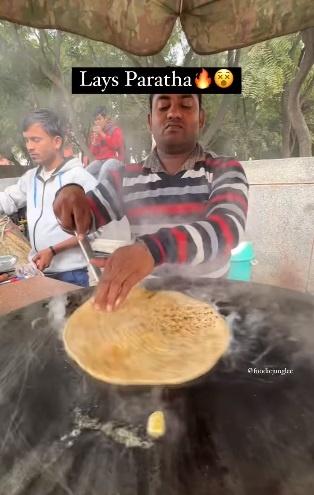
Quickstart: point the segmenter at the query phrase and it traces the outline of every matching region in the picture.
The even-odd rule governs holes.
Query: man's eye
[[[160,105],[159,110],[163,111],[169,109],[169,105],[163,105],[165,106],[161,106]]]
[[[190,103],[186,103],[182,105],[183,108],[188,109],[192,108],[193,105]]]

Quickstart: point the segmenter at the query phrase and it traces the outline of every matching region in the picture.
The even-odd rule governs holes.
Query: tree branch
[[[143,67],[143,65],[139,62],[139,58],[130,53],[126,53],[126,55],[133,64],[137,67]]]
[[[239,64],[241,52],[240,49],[236,49],[234,50],[229,50],[227,53],[227,65],[230,67],[237,67]]]
[[[49,39],[45,30],[41,30],[40,33],[44,38],[47,48],[53,56],[55,55],[53,50],[50,46],[49,41]]]
[[[218,111],[216,115],[212,120],[209,126],[205,130],[201,138],[201,143],[205,146],[209,146],[213,139],[216,133],[223,124],[225,116],[228,110],[229,105],[233,100],[233,95],[224,94],[222,98]],[[238,65],[240,58],[240,50],[232,50],[227,52],[228,66],[234,67]]]
[[[142,110],[147,111],[147,109],[146,105],[143,104],[138,95],[134,93],[135,94],[129,95],[127,96],[132,96],[132,97],[135,101],[137,104],[138,105],[139,105]]]
[[[60,62],[61,48],[63,40],[63,36],[64,37],[62,32],[58,30],[57,33],[56,37],[57,41],[56,46],[54,51],[56,60],[58,64],[58,65],[60,69]]]
[[[291,140],[291,123],[289,114],[288,109],[288,100],[289,92],[288,94],[289,86],[287,83],[285,83],[281,99],[282,121],[281,133],[282,139],[282,157],[287,158],[291,156],[291,148],[290,144]]]
[[[224,121],[225,116],[228,110],[229,105],[232,100],[233,95],[225,94],[222,98],[218,111],[214,118],[212,119],[211,123],[207,129],[206,129],[201,138],[201,143],[205,147],[209,146],[213,139],[215,135],[222,125]]]
[[[153,66],[158,66],[162,67],[166,66],[166,63],[164,58],[161,53],[158,53],[153,56]]]
[[[184,58],[182,65],[184,67],[188,67],[190,64],[194,54],[193,50],[190,47],[188,51],[185,55]]]
[[[98,60],[98,58],[96,54],[92,43],[88,43],[88,48],[92,57],[94,63],[97,64]]]

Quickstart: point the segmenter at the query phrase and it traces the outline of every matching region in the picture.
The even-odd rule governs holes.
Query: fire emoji
[[[195,79],[195,85],[200,89],[204,89],[208,88],[211,83],[211,79],[208,73],[203,67],[200,73],[199,73]]]

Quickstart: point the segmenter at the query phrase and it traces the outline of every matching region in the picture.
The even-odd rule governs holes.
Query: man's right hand
[[[70,185],[68,186],[64,186],[57,194],[53,204],[53,210],[56,217],[64,230],[72,233],[76,232],[80,237],[86,235],[90,229],[92,220],[91,210],[84,191],[82,187],[78,185]]]

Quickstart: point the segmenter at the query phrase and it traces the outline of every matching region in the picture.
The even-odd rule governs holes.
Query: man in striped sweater
[[[104,181],[92,192],[87,194],[77,185],[66,185],[55,198],[54,210],[65,229],[76,229],[81,236],[90,231],[92,225],[97,228],[113,220],[120,220],[125,214],[137,239],[135,244],[117,249],[108,260],[95,260],[95,264],[106,268],[95,293],[95,308],[110,311],[118,307],[133,286],[149,274],[163,275],[175,272],[184,276],[216,278],[224,276],[228,270],[231,250],[238,244],[246,223],[248,183],[242,166],[236,160],[218,158],[204,151],[198,143],[199,134],[204,124],[204,112],[201,106],[201,95],[187,94],[155,94],[150,96],[150,110],[148,122],[157,146],[143,163],[110,168]]]

